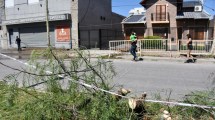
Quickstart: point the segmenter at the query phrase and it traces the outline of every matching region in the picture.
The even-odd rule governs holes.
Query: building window
[[[39,3],[39,0],[28,0],[28,4],[30,4]]]
[[[14,0],[5,0],[5,6],[6,8],[10,7],[14,7]]]
[[[156,21],[166,21],[166,5],[156,5]]]
[[[205,34],[204,34],[206,30],[204,27],[190,27],[189,30],[189,34],[191,34],[193,40],[205,40],[205,36],[204,38]]]
[[[169,34],[168,30],[169,32],[169,28],[165,27],[155,27],[153,26],[152,30],[153,28],[153,36],[158,36],[162,38],[163,39],[167,39],[168,37],[168,32]]]

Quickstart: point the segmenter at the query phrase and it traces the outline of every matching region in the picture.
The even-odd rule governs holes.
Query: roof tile
[[[176,17],[176,19],[210,19],[210,15],[209,15],[203,11],[204,12],[185,12],[179,13]]]
[[[145,23],[146,22],[145,19],[145,15],[132,15],[124,19],[122,23]]]

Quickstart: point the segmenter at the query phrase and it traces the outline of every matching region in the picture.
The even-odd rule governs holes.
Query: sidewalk
[[[179,62],[184,63],[186,60],[186,56],[184,56],[177,53],[179,52],[171,52],[171,55],[170,52],[164,52],[162,53],[158,53],[154,54],[150,53],[143,53],[143,56],[142,56],[138,58],[143,58],[143,61],[154,61],[171,62]],[[125,52],[123,53],[114,51],[106,50],[102,50],[91,49],[87,50],[83,50],[87,53],[90,53],[90,57],[96,58],[94,57],[101,57],[101,56],[105,58],[110,59],[126,60],[130,61],[132,60],[132,56],[128,51],[127,53]],[[31,53],[34,49],[30,48],[32,49],[23,49],[23,51],[19,52],[18,53],[17,49],[1,50],[0,49],[0,53],[8,55],[15,58],[22,59],[27,59],[29,58]],[[215,63],[215,59],[214,58],[198,57],[196,63],[210,63],[214,64]],[[69,54],[67,55],[71,57],[75,55],[74,51],[70,50],[64,50],[63,49],[64,53]],[[47,48],[36,48],[36,50],[44,50]],[[110,55],[115,56],[109,58],[109,54]]]
[[[168,52],[152,53],[144,53],[140,56],[137,58],[142,58],[144,62],[145,61],[154,61],[171,62],[179,62],[183,63],[187,60],[186,55],[187,54],[183,54],[183,55],[178,52],[177,52],[171,51],[173,52]],[[208,63],[215,64],[215,59],[211,56],[212,57],[204,56],[197,56],[195,57],[196,61],[195,63]],[[133,58],[133,56],[128,52],[126,53],[125,53],[121,55],[117,55],[116,58],[117,59],[129,60],[130,62]]]
[[[143,61],[155,61],[170,62],[178,62],[183,63],[188,59],[185,57],[163,57],[147,56],[142,56],[138,58],[143,58]],[[213,58],[195,58],[197,59],[195,63],[195,64],[198,63],[203,64],[201,63],[206,63],[215,64],[215,59]],[[118,56],[118,59],[131,60],[132,60],[133,56],[128,54],[126,55]]]

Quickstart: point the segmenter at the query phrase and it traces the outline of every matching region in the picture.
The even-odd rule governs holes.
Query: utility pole
[[[48,0],[46,0],[46,25],[47,35],[47,39],[48,47],[50,47],[50,38],[49,25],[49,15],[48,4]]]
[[[1,41],[1,47],[4,49],[8,49],[8,44],[7,33],[7,29],[6,25],[3,25],[2,23],[5,19],[6,21],[5,8],[5,0],[0,0],[0,5],[1,15],[1,19],[0,17],[2,26],[0,27],[2,27],[2,31],[0,39]]]
[[[72,42],[71,40],[72,44],[72,49],[78,49],[79,44],[78,40],[79,42],[78,33],[79,35],[78,29],[79,31],[78,24],[79,20],[78,15],[78,1],[80,0],[71,0],[71,11],[72,25],[72,36],[71,34],[72,38]]]
[[[212,48],[212,55],[215,55],[215,16],[214,14],[213,21],[213,29],[212,27],[213,31],[212,29],[213,33],[212,32],[213,35],[213,41],[212,45],[213,43]]]
[[[213,32],[213,38],[215,42],[215,16],[214,14],[213,23],[213,27],[214,31],[213,29],[214,34]],[[214,42],[214,44],[215,44],[215,43]]]

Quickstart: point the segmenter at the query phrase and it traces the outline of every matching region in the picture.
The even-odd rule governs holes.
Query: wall
[[[126,18],[125,16],[120,15],[116,13],[112,13],[112,27],[113,29],[122,30],[122,23],[121,25],[122,20]]]
[[[47,46],[46,30],[46,24],[43,22],[41,22],[39,23],[20,24],[7,26],[8,32],[10,32],[10,29],[13,29],[13,34],[9,35],[11,36],[7,35],[12,39],[9,39],[9,44],[11,41],[11,47],[17,47],[17,45],[15,43],[16,36],[20,36],[20,37],[22,41],[22,47],[43,47]],[[57,25],[58,26],[64,24],[70,24],[70,21],[54,21],[49,23],[50,27],[50,33],[51,45],[55,46],[56,47],[61,47],[62,49],[63,45],[65,48],[70,48],[71,46],[70,44],[63,42],[57,42],[56,39],[55,29]]]
[[[79,0],[78,6],[79,10],[79,26],[80,30],[98,29],[102,29],[111,28],[111,22],[112,10],[111,1],[113,0]]]
[[[19,3],[15,2],[15,6],[13,7],[6,8],[6,20],[17,19],[24,18],[28,18],[41,16],[45,16],[45,0],[39,1],[39,3],[29,4],[28,5],[27,0],[19,0]],[[70,10],[70,0],[63,0],[63,3],[62,0],[48,0],[49,2],[49,11],[50,15],[55,15],[68,13],[72,12]],[[18,0],[14,0],[16,1]]]
[[[112,0],[79,0],[78,5],[79,10],[79,14],[78,19],[79,17],[79,23],[80,45],[85,47],[88,48],[99,48],[101,49],[106,48],[107,44],[108,46],[108,41],[113,39],[117,37],[109,37],[112,36],[118,36],[118,31],[122,31],[121,25],[121,21],[122,21],[124,17],[115,13],[112,12]],[[117,31],[117,35],[116,35],[114,31]]]
[[[10,21],[15,21],[24,19],[29,18],[39,18],[44,17],[46,14],[46,4],[45,0],[41,0],[37,3],[28,4],[28,0],[14,0],[14,6],[12,7],[6,7],[5,10],[6,18],[3,20]],[[21,35],[20,31],[30,30],[29,35],[29,37],[27,32],[25,32],[25,37],[22,38],[30,38],[28,39],[34,42],[30,45],[34,46],[38,38],[46,43],[47,39],[45,36],[46,32],[46,27],[45,20],[38,23],[34,22],[35,23],[26,23],[28,24],[22,23],[14,23],[17,25],[7,25],[7,42],[11,47],[16,47],[15,42],[15,37]],[[71,13],[71,3],[70,5],[71,0],[47,0],[49,1],[48,6],[49,10],[49,14],[50,16],[54,15],[69,14]],[[56,23],[53,21],[49,23],[52,27],[50,32],[52,35],[52,43],[55,43],[56,48],[57,47],[61,47],[63,46],[67,48],[71,48],[71,43],[69,42],[58,42],[54,40],[56,40],[55,27],[57,27],[51,23]],[[64,21],[60,24],[55,24],[58,25],[66,25],[64,24],[71,26],[71,21],[69,20],[65,20],[67,21]],[[9,29],[13,29],[13,33],[9,34]],[[35,37],[32,36],[37,36],[39,37],[34,39],[33,38]],[[39,36],[37,35],[43,34],[43,36]],[[38,33],[32,33],[33,31],[35,32],[36,31]],[[38,46],[40,42],[38,40]],[[23,40],[23,41],[27,42],[24,40]]]

